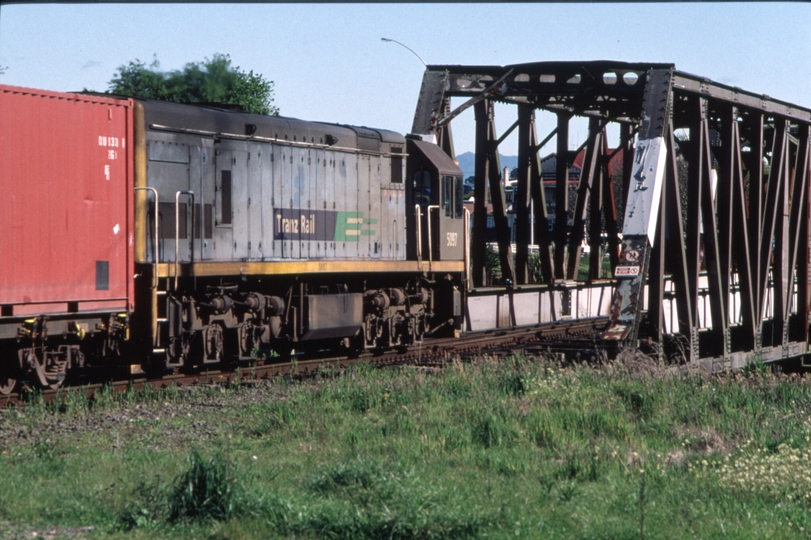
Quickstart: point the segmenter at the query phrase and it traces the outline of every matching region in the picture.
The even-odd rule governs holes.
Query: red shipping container
[[[133,298],[133,232],[132,228],[133,158],[133,102],[129,100],[52,92],[0,85],[0,275],[0,302],[3,316],[131,309]]]

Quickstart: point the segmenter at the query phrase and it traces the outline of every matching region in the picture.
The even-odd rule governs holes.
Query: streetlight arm
[[[419,54],[418,54],[412,49],[406,45],[396,40],[382,37],[380,41],[387,42],[392,42],[397,44],[403,47],[409,51],[417,57],[423,64],[427,69],[427,65],[426,63]]]

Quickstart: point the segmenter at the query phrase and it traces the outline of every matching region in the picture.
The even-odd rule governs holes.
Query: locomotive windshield
[[[437,203],[436,196],[432,189],[432,181],[431,174],[425,170],[417,170],[413,176],[413,191],[415,204],[418,204],[422,207],[426,207],[429,205],[436,205]]]
[[[414,202],[424,208],[430,205],[439,205],[444,215],[449,218],[462,218],[464,210],[464,185],[461,177],[457,177],[446,175],[442,176],[441,185],[436,187],[441,189],[432,188],[432,176],[428,171],[418,170],[413,173],[413,186]]]
[[[462,177],[454,177],[455,193],[455,218],[462,218],[464,213],[464,185]]]
[[[443,176],[442,197],[442,207],[446,217],[455,218],[462,218],[464,210],[464,202],[463,195],[464,193],[462,177]]]
[[[444,213],[446,217],[452,217],[453,215],[452,197],[453,193],[453,177],[449,176],[443,176],[442,201],[442,206]]]

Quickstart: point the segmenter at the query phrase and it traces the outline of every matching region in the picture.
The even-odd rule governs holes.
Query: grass
[[[119,538],[659,538],[795,538],[811,531],[811,417],[811,386],[806,378],[778,376],[757,368],[722,377],[660,373],[657,377],[621,368],[562,367],[548,360],[517,356],[507,363],[483,359],[434,374],[413,370],[379,370],[365,366],[301,383],[281,378],[264,387],[104,393],[93,402],[68,394],[57,404],[34,403],[23,411],[5,411],[0,423],[0,471],[0,537],[23,537],[37,528],[54,527],[68,537]]]

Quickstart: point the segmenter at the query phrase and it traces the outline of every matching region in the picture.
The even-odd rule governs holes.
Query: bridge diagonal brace
[[[435,125],[438,118],[442,111],[443,105],[445,100],[446,88],[448,84],[448,73],[444,70],[439,71],[427,70],[424,74],[419,97],[414,117],[411,132],[417,134],[424,135],[435,134]]]
[[[512,74],[513,69],[510,69],[501,77],[492,84],[482,91],[462,104],[439,120],[436,124],[436,129],[443,127],[465,110],[479,102],[487,98],[491,98],[500,92],[500,87],[505,80]]]
[[[809,125],[798,129],[799,140],[796,159],[796,165],[793,171],[792,192],[790,199],[790,208],[788,234],[788,260],[786,285],[783,290],[783,316],[784,326],[781,345],[787,346],[791,303],[791,297],[794,291],[793,285],[797,276],[796,269],[800,255],[800,245],[805,244],[807,251],[808,241],[803,232],[801,224],[806,218],[808,192],[807,194],[809,145]],[[805,306],[804,300],[801,296],[797,299]],[[801,278],[808,279],[807,274]]]
[[[643,118],[635,151],[623,226],[622,251],[614,275],[617,280],[617,285],[611,304],[608,326],[604,334],[605,339],[619,344],[634,345],[638,335],[643,303],[644,288],[659,212],[667,152],[665,136],[669,120],[672,81],[673,75],[672,69],[653,69],[648,72],[648,77],[641,114]]]

